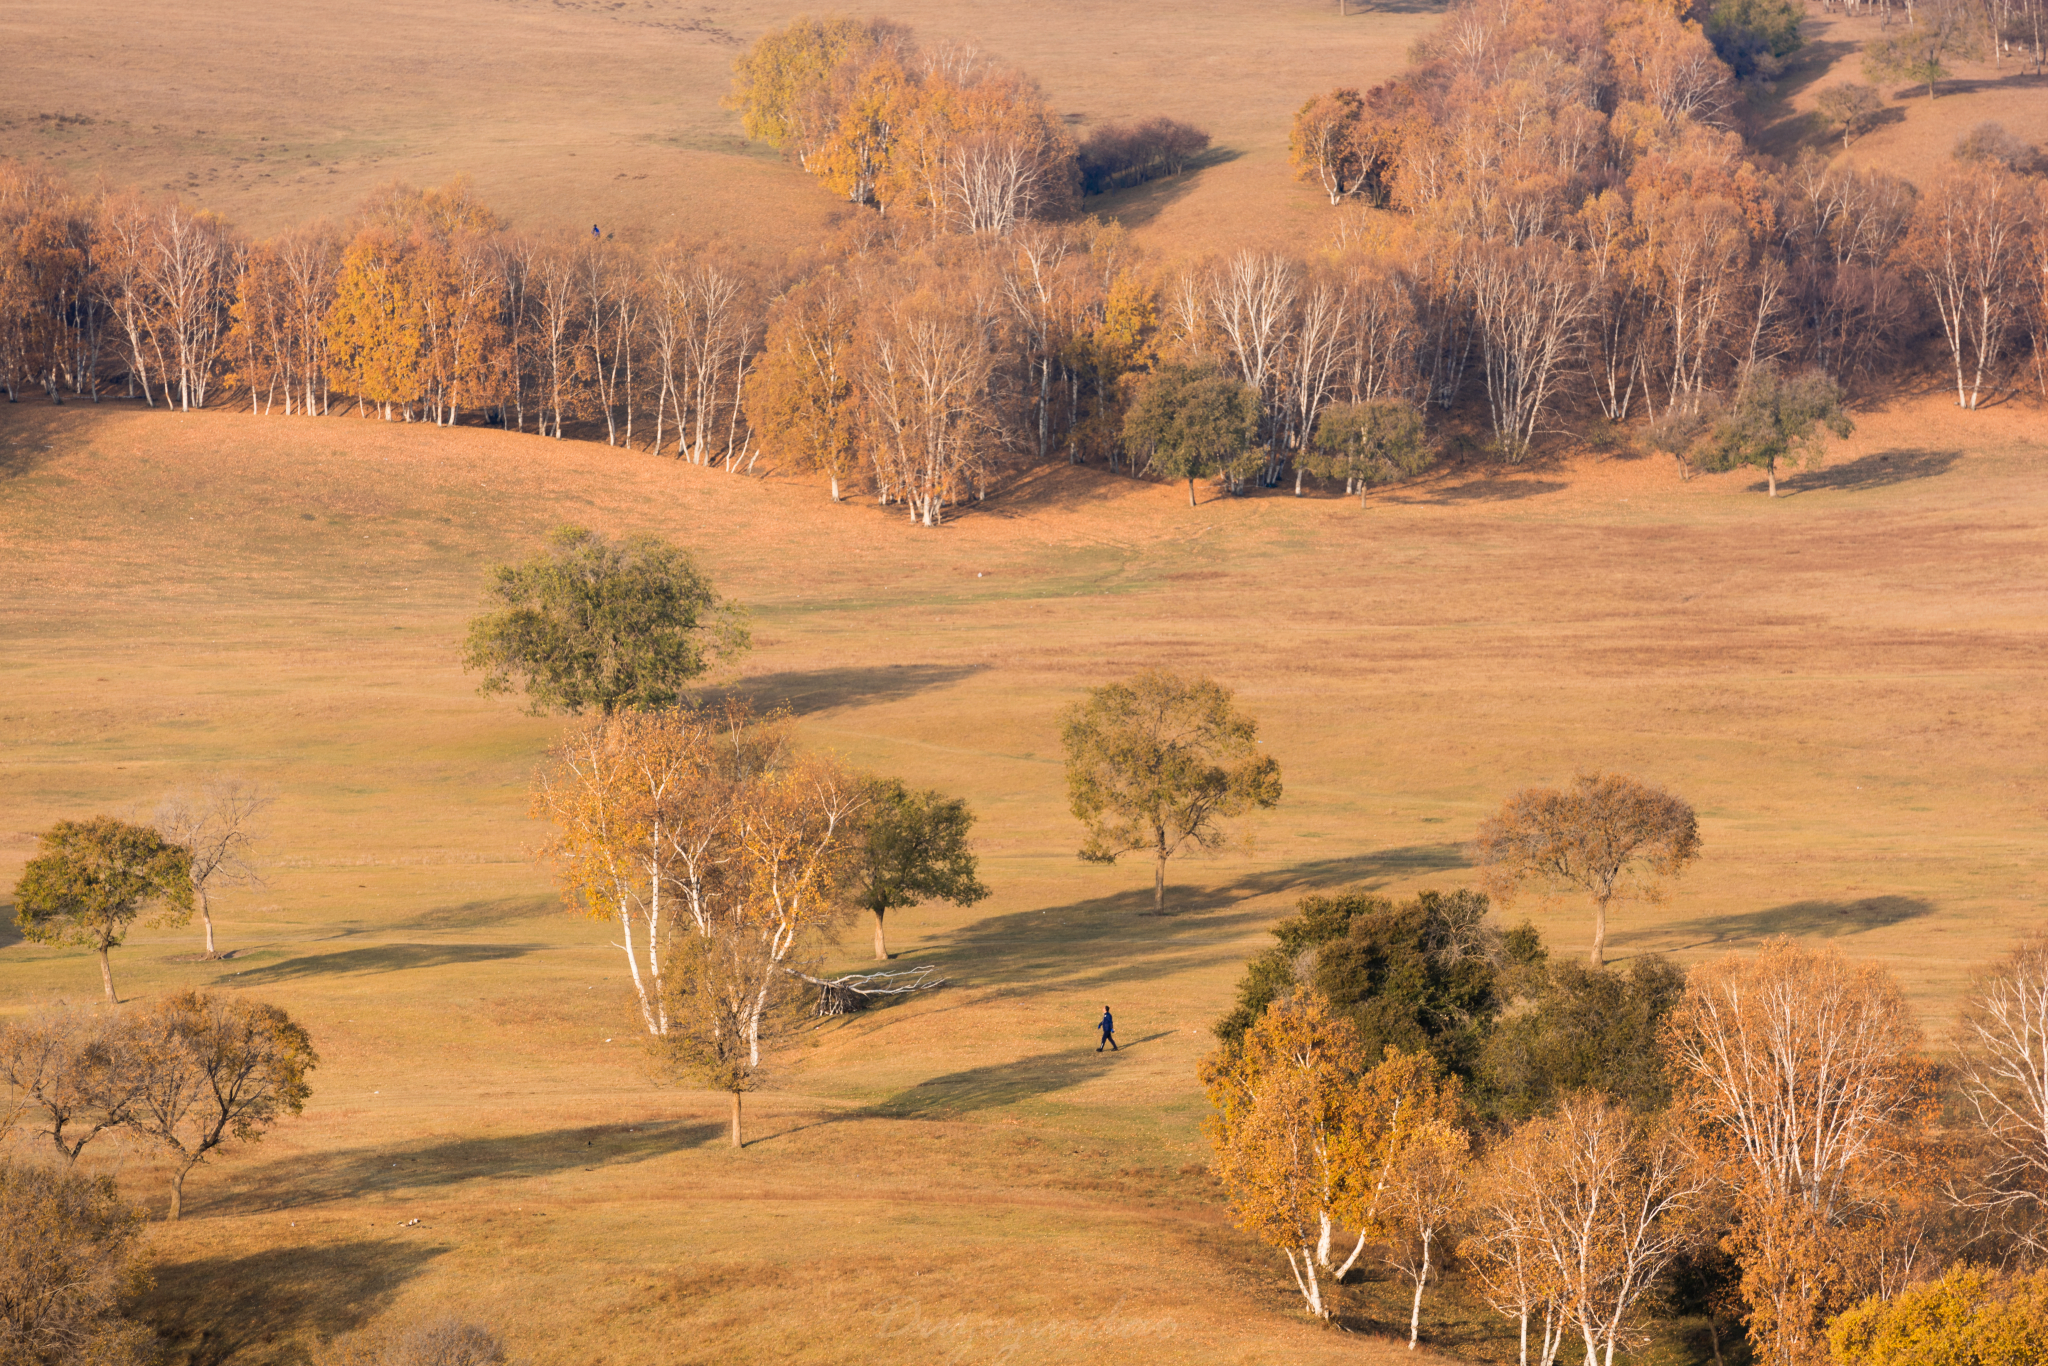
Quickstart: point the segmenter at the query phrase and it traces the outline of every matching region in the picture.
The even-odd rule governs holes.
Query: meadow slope
[[[1678,480],[1669,463],[1608,458],[1521,469],[1459,469],[1381,497],[1185,501],[1182,490],[1054,467],[934,532],[795,480],[734,476],[602,447],[471,429],[23,404],[0,411],[0,544],[13,588],[0,603],[0,878],[8,884],[51,819],[148,803],[168,787],[225,769],[273,787],[266,888],[233,896],[219,914],[228,963],[196,962],[193,931],[145,930],[114,958],[124,996],[215,984],[279,1001],[308,1022],[324,1058],[306,1115],[188,1185],[186,1221],[154,1230],[159,1314],[186,1362],[291,1363],[318,1337],[447,1305],[496,1317],[533,1362],[1377,1360],[1389,1305],[1381,1286],[1344,1290],[1357,1335],[1312,1330],[1293,1310],[1284,1268],[1229,1228],[1205,1171],[1195,1064],[1262,930],[1308,888],[1467,885],[1464,846],[1480,816],[1515,786],[1609,765],[1667,784],[1700,807],[1707,854],[1667,906],[1620,912],[1616,948],[1696,959],[1782,932],[1830,942],[1896,970],[1937,1038],[1966,970],[2042,920],[2044,539],[2039,414],[2009,407],[1963,418],[1934,401],[1881,414],[1773,503],[1748,474]],[[973,801],[990,902],[894,917],[901,963],[938,963],[953,985],[932,997],[815,1032],[752,1105],[752,1145],[721,1146],[722,1100],[649,1077],[605,927],[562,913],[526,817],[526,775],[557,722],[475,694],[456,653],[486,572],[564,521],[675,537],[755,612],[756,647],[737,686],[798,711],[805,741]],[[1146,917],[1147,871],[1080,865],[1062,791],[1055,717],[1085,686],[1151,663],[1215,672],[1260,716],[1288,790],[1249,850],[1176,868],[1173,916]],[[98,992],[90,958],[22,942],[0,935],[0,1012]],[[1438,1344],[1485,1356],[1502,1346],[1467,1307],[1445,1302],[1431,1329]],[[1583,907],[1522,905],[1562,952],[1584,948]],[[139,1155],[105,1154],[136,1196],[158,1201],[157,1175]],[[1109,1001],[1130,1047],[1098,1059],[1087,1029]],[[857,931],[830,963],[860,963]]]

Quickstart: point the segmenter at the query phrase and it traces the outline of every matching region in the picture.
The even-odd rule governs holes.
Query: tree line
[[[1461,393],[1466,368],[1478,371],[1497,448],[1512,460],[1569,405],[1584,404],[1610,422],[1713,405],[1776,369],[1816,371],[1842,382],[1878,381],[1920,361],[1931,335],[1962,407],[1974,408],[2010,387],[2029,358],[2046,385],[2048,206],[2042,182],[1966,142],[1958,161],[1922,188],[1882,170],[1855,170],[1808,151],[1788,166],[1753,152],[1736,131],[1735,34],[1782,30],[1771,6],[1723,4],[1704,30],[1666,10],[1613,0],[1507,7],[1474,2],[1455,8],[1402,75],[1365,93],[1343,88],[1310,100],[1296,115],[1290,146],[1299,174],[1321,185],[1334,205],[1352,200],[1391,212],[1353,212],[1346,225],[1370,258],[1412,282],[1424,331],[1433,338],[1422,397],[1448,406]]]
[[[0,173],[0,374],[9,388],[96,397],[115,388],[182,409],[232,401],[281,416],[344,413],[589,437],[732,471],[774,464],[818,473],[835,499],[855,487],[931,526],[1027,466],[1058,459],[1239,489],[1315,479],[1353,494],[1425,471],[1451,436],[1475,427],[1510,462],[1579,418],[1638,424],[1637,440],[1692,470],[1800,461],[1846,430],[1843,389],[1892,383],[1903,369],[1938,363],[1965,409],[2012,389],[2028,364],[2048,386],[2048,188],[2004,137],[1980,129],[1930,186],[1805,155],[1787,166],[1753,152],[1736,131],[1737,74],[1797,37],[1773,6],[1726,1],[1704,26],[1623,0],[1575,0],[1506,9],[1473,2],[1451,12],[1400,77],[1364,93],[1340,88],[1305,103],[1290,133],[1295,166],[1342,207],[1326,249],[1306,256],[1248,250],[1169,265],[1137,253],[1121,229],[1074,214],[1071,184],[1187,165],[1203,135],[1165,120],[1104,129],[1076,154],[1027,81],[959,48],[927,48],[885,21],[803,20],[765,38],[737,64],[734,100],[749,128],[865,205],[830,240],[771,265],[711,242],[634,247],[607,236],[521,234],[460,184],[379,190],[344,225],[310,224],[253,244],[212,215],[126,192],[84,196],[16,167]],[[964,161],[1026,146],[1044,153],[1010,209],[946,208]]]

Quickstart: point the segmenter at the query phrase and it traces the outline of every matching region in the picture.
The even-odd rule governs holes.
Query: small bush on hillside
[[[12,1366],[135,1366],[154,1360],[153,1337],[147,1329],[122,1317],[120,1302],[149,1284],[138,1257],[142,1215],[122,1200],[110,1178],[89,1178],[67,1170],[0,1163],[0,1361]]]
[[[318,1359],[322,1366],[504,1366],[510,1359],[499,1335],[491,1329],[450,1315],[416,1321],[397,1330],[354,1334],[336,1341]]]
[[[2012,134],[2000,122],[1988,121],[1978,124],[1957,142],[1952,153],[1956,161],[1988,164],[2021,174],[2031,172],[2042,160],[2036,149]]]
[[[1113,123],[1095,130],[1080,146],[1078,154],[1084,194],[1100,194],[1128,188],[1153,180],[1183,173],[1194,158],[1209,147],[1211,139],[1209,133],[1173,119],[1156,117],[1137,124]]]

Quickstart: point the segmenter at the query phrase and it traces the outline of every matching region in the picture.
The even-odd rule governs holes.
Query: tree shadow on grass
[[[1447,843],[1400,847],[1252,872],[1217,885],[1167,887],[1167,915],[1154,915],[1152,889],[1145,885],[1064,905],[991,916],[966,925],[927,950],[905,956],[990,985],[1036,986],[1055,981],[1072,990],[1106,988],[1169,976],[1241,957],[1243,932],[1274,917],[1274,908],[1245,909],[1245,902],[1342,886],[1374,887],[1397,878],[1466,867],[1462,846]]]
[[[1874,489],[1945,474],[1963,455],[1958,449],[1895,448],[1860,457],[1844,464],[1798,473],[1779,481],[1780,495],[1826,490],[1849,491]],[[1765,492],[1769,488],[1766,480],[1749,485],[1750,492]]]
[[[382,973],[507,960],[546,948],[543,944],[394,944],[297,957],[273,964],[227,973],[215,979],[215,985],[258,985],[333,975]]]
[[[21,931],[17,922],[15,907],[11,904],[0,904],[0,950],[25,941],[25,936]]]
[[[724,1127],[716,1122],[647,1120],[630,1123],[567,1128],[511,1135],[449,1139],[433,1138],[320,1154],[302,1154],[263,1165],[230,1169],[226,1189],[213,1198],[261,1211],[304,1207],[376,1194],[435,1191],[473,1181],[530,1180],[577,1170],[635,1164],[724,1137]]]
[[[1797,938],[1836,938],[1879,930],[1933,914],[1935,906],[1923,898],[1889,895],[1846,901],[1810,900],[1791,903],[1755,912],[1702,918],[1660,926],[1658,934],[1685,940],[1681,947],[1689,949],[1727,945],[1781,935]]]
[[[1500,478],[1482,477],[1451,486],[1417,491],[1409,496],[1398,498],[1400,502],[1451,505],[1485,502],[1517,501],[1560,491],[1568,487],[1564,481],[1527,478]]]
[[[392,1240],[359,1239],[298,1247],[282,1246],[239,1257],[215,1257],[154,1265],[155,1288],[139,1304],[140,1314],[169,1342],[174,1358],[194,1366],[218,1366],[286,1339],[310,1335],[326,1338],[360,1328],[391,1305],[401,1287],[452,1247],[445,1244]]]
[[[788,671],[742,679],[729,691],[762,711],[786,705],[799,716],[842,706],[900,701],[930,689],[950,685],[984,671],[985,665],[898,665],[834,668],[810,671]]]
[[[434,908],[410,920],[385,927],[396,932],[419,931],[428,932],[481,929],[554,915],[561,912],[563,904],[558,896],[510,897],[478,900]]]

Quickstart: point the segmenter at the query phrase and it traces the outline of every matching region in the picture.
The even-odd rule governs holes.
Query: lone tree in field
[[[977,880],[977,862],[967,840],[974,818],[965,801],[930,790],[912,792],[898,779],[873,779],[868,786],[865,835],[859,858],[855,899],[873,914],[876,961],[888,960],[883,923],[888,910],[938,899],[966,907],[988,896],[988,889]]]
[[[98,953],[107,1001],[118,1004],[108,957],[146,905],[159,905],[161,923],[178,924],[189,918],[194,904],[190,855],[153,829],[106,816],[83,821],[60,821],[40,837],[40,853],[27,864],[16,887],[17,922],[26,937],[37,942],[83,946]]]
[[[1807,465],[1820,459],[1828,433],[1844,438],[1854,431],[1854,423],[1843,413],[1841,388],[1826,374],[1815,370],[1786,378],[1770,367],[1761,367],[1747,378],[1733,403],[1702,439],[1695,461],[1705,470],[1724,471],[1750,465],[1766,471],[1769,496],[1776,498],[1778,463],[1789,459]]]
[[[1593,772],[1578,775],[1568,789],[1529,787],[1509,798],[1498,814],[1481,825],[1477,845],[1489,892],[1505,906],[1530,881],[1587,893],[1595,902],[1594,938],[1589,958],[1593,967],[1603,967],[1608,907],[1618,897],[1652,902],[1661,899],[1664,890],[1652,877],[1674,877],[1699,856],[1700,842],[1695,812],[1685,801],[1626,775]]]
[[[83,1149],[101,1134],[128,1124],[144,1078],[132,1015],[59,1005],[24,1020],[0,1023],[0,1080],[13,1100],[0,1109],[0,1134],[4,1134],[21,1114],[29,1113],[39,1135],[47,1135],[66,1163],[75,1163]]]
[[[154,818],[155,827],[170,844],[184,848],[190,859],[190,878],[204,927],[206,959],[217,957],[210,902],[213,891],[229,886],[256,886],[262,882],[249,858],[253,848],[252,827],[272,800],[253,784],[223,778],[194,793],[175,791],[161,802]]]
[[[732,659],[749,644],[740,608],[719,596],[688,552],[652,535],[635,535],[615,542],[594,531],[566,525],[551,533],[550,550],[520,565],[498,567],[490,593],[500,608],[471,622],[464,668],[484,673],[483,693],[510,692],[514,675],[523,678],[532,713],[643,710],[675,705],[683,687],[721,659]]]
[[[1258,748],[1256,721],[1236,709],[1231,692],[1209,678],[1189,678],[1156,669],[1093,690],[1063,716],[1063,735],[1071,809],[1089,832],[1079,856],[1089,862],[1112,863],[1125,852],[1148,851],[1155,859],[1155,913],[1164,913],[1164,879],[1168,859],[1189,845],[1211,851],[1225,843],[1223,820],[1277,804],[1282,792],[1279,764]]]
[[[742,1095],[760,1085],[762,1048],[775,1044],[794,1024],[801,1004],[796,978],[784,971],[770,944],[748,927],[740,926],[706,936],[687,936],[673,951],[664,990],[668,1032],[650,1042],[668,1069],[730,1094],[730,1145],[742,1148]]]
[[[311,1091],[306,1076],[319,1062],[306,1031],[277,1006],[229,995],[186,991],[149,1010],[137,1026],[140,1083],[126,1126],[163,1152],[173,1166],[167,1220],[180,1218],[183,1185],[191,1170],[229,1142],[254,1142],[284,1114],[299,1114]]]
[[[1209,367],[1168,365],[1144,382],[1124,421],[1124,441],[1134,460],[1140,452],[1149,454],[1148,469],[1167,479],[1186,479],[1191,508],[1196,505],[1195,480],[1246,470],[1256,440],[1261,406],[1256,390]]]
[[[1840,128],[1845,152],[1854,139],[1873,127],[1885,108],[1882,98],[1872,86],[1846,82],[1821,92],[1815,102],[1817,112],[1830,124]]]
[[[5,1361],[30,1366],[91,1362],[91,1366],[139,1366],[159,1360],[149,1328],[122,1316],[122,1303],[149,1284],[141,1259],[141,1217],[122,1200],[111,1177],[91,1178],[60,1168],[0,1162],[0,1345]]]

